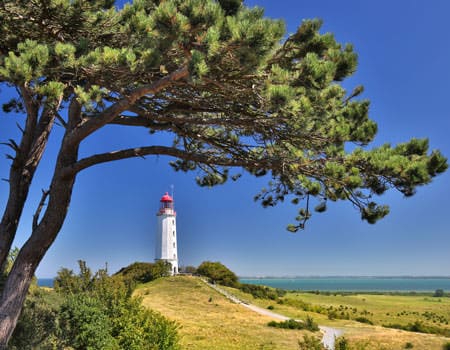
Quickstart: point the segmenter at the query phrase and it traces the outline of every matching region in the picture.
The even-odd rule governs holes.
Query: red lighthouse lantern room
[[[167,192],[161,197],[160,202],[161,202],[160,209],[159,213],[162,214],[166,213],[175,214],[174,209],[174,202],[172,197]]]

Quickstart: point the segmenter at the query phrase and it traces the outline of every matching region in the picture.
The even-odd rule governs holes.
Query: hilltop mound
[[[209,287],[199,278],[188,276],[177,276],[158,279],[139,287],[135,293],[143,298],[143,305],[158,311],[170,319],[175,320],[181,325],[180,331],[182,347],[193,350],[200,349],[247,350],[262,349],[296,349],[298,345],[298,340],[303,338],[303,334],[309,334],[309,332],[277,329],[266,326],[271,318],[262,316],[233,303]]]

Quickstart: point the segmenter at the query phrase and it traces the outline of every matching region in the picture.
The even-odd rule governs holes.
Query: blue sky
[[[194,181],[195,174],[174,173],[167,164],[169,159],[165,157],[150,157],[145,160],[137,159],[105,164],[87,170],[78,177],[68,217],[56,241],[38,268],[38,277],[51,277],[62,267],[76,268],[76,260],[83,259],[96,270],[107,262],[111,273],[133,261],[153,261],[157,211],[160,197],[174,185],[177,216],[180,265],[197,265],[205,260],[221,261],[241,276],[352,275],[450,275],[450,227],[449,223],[450,171],[436,178],[431,185],[421,188],[414,197],[406,199],[400,194],[392,191],[378,200],[391,205],[391,215],[373,226],[362,222],[358,212],[346,203],[331,204],[327,213],[314,215],[303,232],[292,234],[284,229],[296,215],[295,207],[288,203],[264,210],[252,198],[268,179],[255,179],[246,174],[238,181],[211,189],[199,188]],[[438,148],[449,157],[450,46],[448,17],[450,2],[443,0],[401,0],[397,1],[323,0],[312,1],[288,0],[271,1],[252,0],[245,3],[266,8],[266,16],[285,19],[289,33],[293,32],[302,19],[318,17],[324,20],[323,32],[333,32],[339,41],[353,43],[359,56],[358,72],[344,84],[349,90],[360,83],[365,86],[364,96],[372,101],[370,116],[379,123],[379,132],[373,145],[402,142],[412,137],[429,137],[431,148]],[[47,188],[56,150],[62,130],[56,130],[35,180],[15,243],[21,245],[29,234],[32,215],[39,199],[41,188]],[[148,133],[111,127],[84,144],[81,152],[85,154],[152,142]],[[0,116],[0,141],[17,136],[14,117]],[[7,183],[0,181],[0,209],[4,208],[7,192]],[[0,178],[8,178],[8,162],[3,156],[0,160]]]

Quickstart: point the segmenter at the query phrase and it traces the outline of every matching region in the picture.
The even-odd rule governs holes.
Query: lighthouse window
[[[173,236],[175,236],[175,231],[173,231]]]
[[[173,246],[175,249],[175,243],[174,241]]]
[[[175,225],[175,221],[173,220],[172,219],[172,224]]]

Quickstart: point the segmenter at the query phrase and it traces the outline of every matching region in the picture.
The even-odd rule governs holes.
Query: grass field
[[[306,293],[289,293],[285,298],[299,299],[315,305],[321,305],[327,308],[332,306],[339,313],[349,314],[350,317],[359,315],[365,317],[374,323],[379,325],[391,323],[406,324],[419,321],[426,325],[439,327],[450,331],[450,298],[440,298],[417,296],[366,295],[364,294],[352,295],[326,295]]]
[[[408,342],[413,345],[413,349],[428,350],[442,350],[443,344],[450,342],[450,338],[429,334],[416,333],[381,327],[382,324],[397,323],[404,325],[418,320],[427,325],[436,325],[445,329],[449,329],[449,325],[443,319],[450,320],[450,298],[435,298],[428,296],[404,296],[356,294],[352,295],[332,295],[305,293],[287,293],[282,299],[282,304],[270,300],[256,299],[250,295],[235,289],[224,287],[230,292],[247,302],[266,308],[270,306],[276,312],[298,319],[305,319],[307,315],[311,316],[320,324],[344,329],[346,338],[354,345],[360,345],[367,350],[386,350],[403,349]],[[303,303],[328,309],[331,307],[339,313],[349,313],[350,318],[360,317],[362,316],[373,322],[373,326],[350,320],[340,319],[330,320],[326,314],[305,311],[300,307]]]
[[[182,348],[191,350],[204,349],[232,350],[297,349],[298,340],[303,338],[303,334],[312,334],[305,331],[276,329],[266,325],[272,318],[259,315],[228,300],[195,277],[170,277],[157,280],[141,286],[134,292],[143,298],[143,305],[159,311],[167,317],[178,322],[181,326],[180,331]]]
[[[294,318],[305,319],[308,314],[318,323],[343,329],[346,337],[355,349],[376,350],[397,350],[404,349],[407,343],[412,343],[413,349],[426,350],[442,350],[443,344],[450,342],[450,338],[436,335],[411,332],[381,327],[385,323],[396,323],[405,324],[415,321],[419,318],[422,322],[448,327],[442,319],[450,319],[450,298],[436,298],[420,296],[359,295],[331,295],[303,293],[286,293],[283,305],[269,300],[255,299],[250,295],[232,288],[225,288],[230,292],[243,300],[266,308],[271,305],[275,312]],[[177,321],[180,326],[181,342],[183,349],[216,349],[221,350],[236,349],[298,349],[297,342],[308,332],[278,329],[267,327],[268,317],[262,316],[229,301],[195,277],[171,277],[157,280],[139,287],[135,292],[143,298],[143,305],[159,311],[167,317]],[[355,315],[363,314],[376,325],[370,325],[350,320],[338,319],[330,320],[327,315],[305,311],[297,306],[299,300],[308,304],[352,312],[356,309]]]

